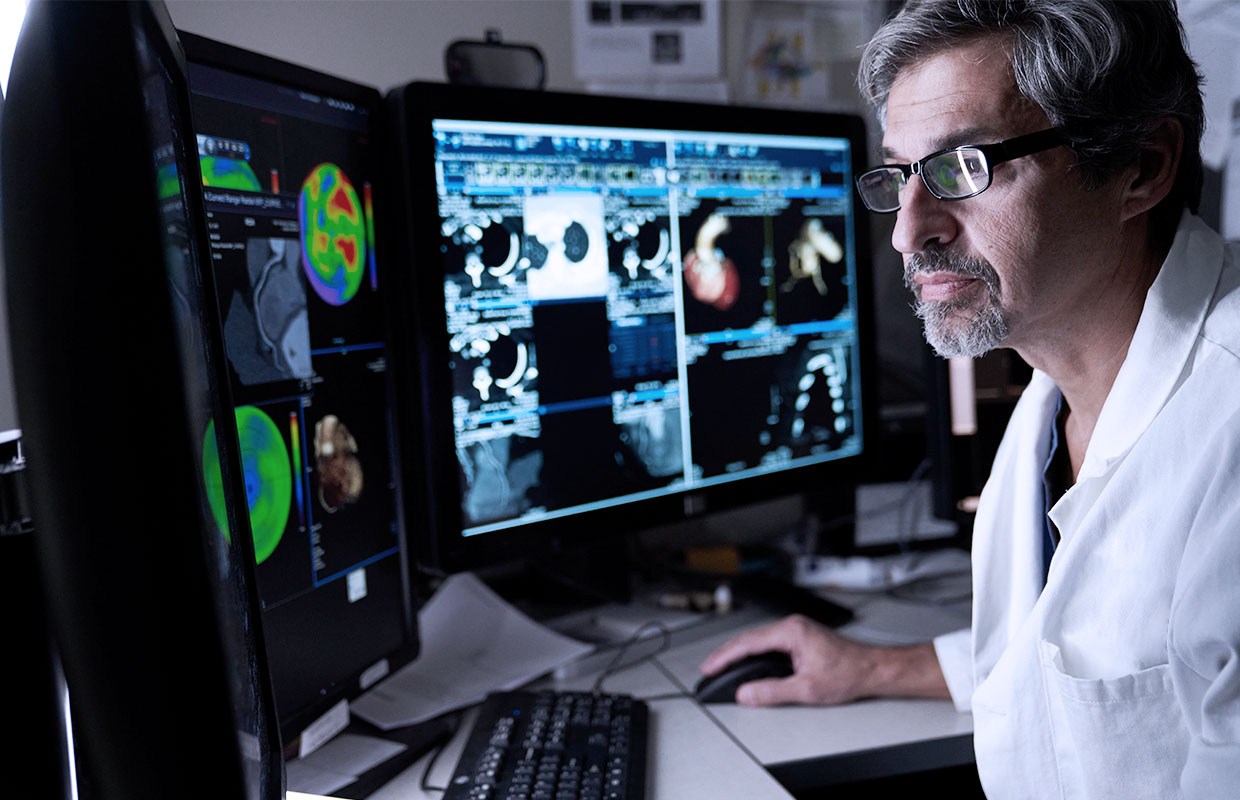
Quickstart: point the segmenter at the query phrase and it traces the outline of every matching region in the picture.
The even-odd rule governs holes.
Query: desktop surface
[[[855,781],[970,764],[972,760],[972,716],[957,712],[948,700],[869,700],[832,707],[787,707],[749,709],[730,704],[700,705],[690,695],[698,674],[697,666],[708,652],[741,630],[775,620],[773,614],[755,607],[725,615],[704,615],[698,623],[672,631],[670,646],[659,653],[660,635],[644,641],[623,659],[632,665],[608,675],[599,685],[598,678],[612,660],[613,650],[587,657],[563,675],[533,684],[559,691],[602,691],[643,697],[650,708],[647,797],[655,798],[788,798],[791,792]],[[944,608],[890,599],[878,594],[851,594],[836,598],[857,609],[857,619],[842,632],[860,637],[880,635],[867,626],[886,625],[901,612],[915,613],[924,638],[967,624],[967,603]],[[438,797],[420,787],[429,755],[371,796],[376,800]],[[426,783],[442,787],[449,778],[474,715],[473,709],[465,713],[458,734],[436,761]],[[881,634],[905,636],[906,630],[891,630]]]

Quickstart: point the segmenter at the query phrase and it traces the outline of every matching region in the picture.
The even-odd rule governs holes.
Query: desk
[[[748,756],[690,698],[674,698],[650,701],[650,723],[647,798],[714,798],[743,797],[749,800],[787,800],[788,794],[771,774]],[[644,663],[611,676],[604,689],[609,692],[628,693],[640,697],[655,697],[679,691],[679,687],[655,664]],[[369,800],[436,800],[441,794],[424,792],[419,783],[430,757],[425,757],[371,796]],[[472,711],[465,717],[461,728],[436,763],[429,777],[431,786],[444,786],[449,780],[474,716]],[[593,686],[595,675],[582,675],[576,678],[539,684],[561,689],[587,690]]]
[[[788,800],[797,789],[972,763],[972,717],[956,712],[950,702],[933,700],[871,700],[830,708],[788,707],[749,710],[730,704],[700,705],[688,697],[664,698],[669,694],[690,690],[699,676],[697,666],[709,652],[738,631],[777,618],[761,609],[749,609],[674,633],[670,649],[608,678],[603,690],[655,699],[651,703],[648,800],[685,800],[742,797],[748,800]],[[438,800],[438,792],[424,792],[419,785],[430,756],[421,759],[371,796],[372,800]],[[892,614],[891,600],[851,597],[845,599],[857,612],[857,620],[841,631],[864,639],[866,619]],[[471,713],[435,764],[428,781],[433,787],[446,785],[473,718]],[[539,684],[553,689],[590,689],[608,656],[574,677],[548,680]],[[937,614],[939,633],[968,622],[957,608]]]
[[[959,713],[949,701],[912,699],[890,700],[884,699],[857,702],[833,707],[742,708],[733,704],[711,704],[702,709],[732,734],[782,784],[793,790],[972,763],[972,716]],[[729,638],[730,634],[718,634],[681,646],[659,657],[660,662],[682,681],[696,680],[697,666],[712,650]]]

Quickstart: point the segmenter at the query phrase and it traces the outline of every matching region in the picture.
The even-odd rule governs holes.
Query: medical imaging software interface
[[[433,122],[445,281],[444,292],[464,535],[471,535],[857,454],[861,448],[855,248],[849,143],[841,138],[670,131],[439,119]]]
[[[198,64],[190,64],[194,116],[210,238],[257,562],[257,574],[277,698],[292,708],[315,699],[319,668],[329,676],[348,660],[380,655],[401,641],[402,584],[387,399],[385,330],[374,244],[372,190],[378,154],[371,139],[369,110],[354,104]],[[319,638],[331,649],[315,649]]]

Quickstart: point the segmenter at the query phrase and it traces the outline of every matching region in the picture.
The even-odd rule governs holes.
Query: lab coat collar
[[[1223,267],[1223,240],[1197,217],[1185,212],[1170,250],[1149,292],[1125,360],[1107,397],[1092,435],[1078,478],[1078,483],[1103,475],[1133,446],[1171,396],[1187,366],[1208,310]]]

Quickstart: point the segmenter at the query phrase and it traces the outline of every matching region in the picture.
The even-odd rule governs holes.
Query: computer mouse
[[[741,684],[760,679],[786,677],[792,675],[794,671],[791,659],[788,653],[781,651],[769,651],[748,656],[733,662],[717,674],[702,677],[695,686],[694,694],[699,701],[705,703],[734,703],[736,691]]]

